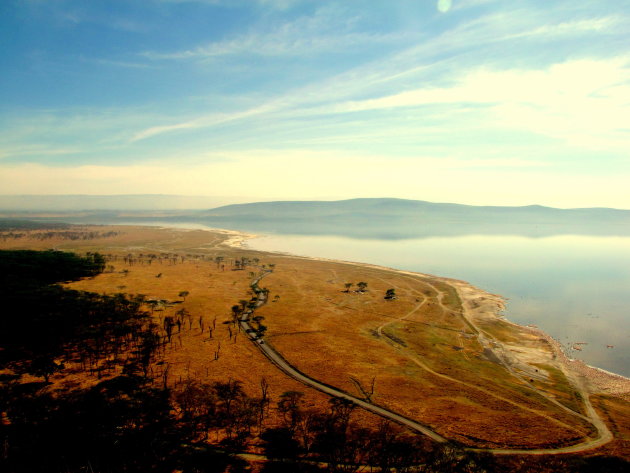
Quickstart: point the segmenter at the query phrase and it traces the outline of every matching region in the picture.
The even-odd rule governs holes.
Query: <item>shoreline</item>
[[[576,374],[577,369],[543,333],[506,321],[503,312],[505,299],[464,281],[415,271],[424,267],[419,263],[407,271],[375,264],[305,256],[251,248],[261,242],[254,234],[234,230],[207,228],[174,228],[168,225],[111,226],[99,232],[89,227],[79,229],[86,238],[71,238],[62,231],[51,241],[28,235],[10,239],[7,245],[44,249],[58,243],[70,252],[103,251],[116,264],[103,277],[81,280],[76,288],[107,293],[125,287],[129,293],[175,301],[176,289],[185,288],[194,294],[188,302],[192,315],[224,313],[237,295],[250,294],[257,272],[230,272],[239,268],[236,262],[252,261],[252,268],[278,268],[266,293],[282,294],[281,302],[270,307],[269,347],[273,350],[278,339],[277,354],[319,383],[325,382],[343,392],[353,393],[356,389],[348,380],[348,374],[364,379],[377,374],[382,377],[378,395],[393,415],[403,415],[457,442],[486,449],[497,445],[497,453],[556,454],[580,452],[601,447],[617,437],[617,419],[626,428],[627,403],[621,397],[600,395],[595,386],[599,377],[608,382],[612,379],[602,372],[589,372],[592,384]],[[229,334],[216,332],[216,338],[186,337],[185,350],[173,355],[174,376],[192,373],[200,379],[219,376],[214,369],[209,373],[208,356]],[[258,388],[247,372],[252,350],[258,354],[258,346],[234,344],[230,342],[228,358],[216,367],[231,376],[238,374],[251,389]],[[256,370],[276,381],[279,393],[288,390],[298,378],[289,379],[264,360]],[[341,294],[344,281],[362,281],[371,285],[362,297]],[[409,337],[391,338],[380,329],[399,322]],[[340,248],[332,255],[376,259],[378,255]],[[390,286],[399,289],[400,303],[384,302],[382,295]],[[626,380],[613,376],[621,384],[608,386],[611,394],[626,393]],[[289,239],[280,239],[279,250],[295,248]],[[406,265],[409,261],[383,257],[382,262]],[[302,247],[315,254],[323,248],[313,245]],[[309,389],[308,393],[324,404],[327,400]],[[270,339],[278,334],[296,337]],[[157,268],[150,262],[168,265]],[[126,265],[139,267],[125,271]],[[378,243],[368,248],[377,251]]]
[[[630,401],[630,378],[586,363],[569,357],[564,350],[562,344],[542,329],[516,323],[504,315],[499,315],[500,311],[504,310],[506,298],[498,294],[491,293],[472,284],[467,281],[425,273],[410,271],[369,263],[293,254],[289,252],[258,250],[248,246],[246,241],[261,236],[232,230],[225,230],[226,233],[234,234],[234,238],[226,240],[223,244],[236,249],[254,251],[282,256],[316,261],[347,264],[366,268],[386,271],[438,280],[455,286],[459,285],[469,289],[473,298],[480,298],[492,302],[495,306],[492,316],[509,324],[537,335],[544,339],[553,350],[554,358],[573,374],[586,381],[590,394],[602,394],[615,396]]]
[[[316,261],[346,264],[364,268],[422,277],[437,280],[454,286],[462,298],[460,288],[467,289],[470,293],[464,296],[466,300],[477,299],[492,303],[494,307],[490,314],[485,314],[536,335],[544,339],[552,349],[556,359],[568,370],[574,375],[585,381],[591,393],[608,394],[630,401],[630,378],[595,366],[589,365],[580,360],[570,358],[566,353],[561,343],[543,330],[538,327],[522,325],[510,320],[504,315],[498,313],[505,309],[506,298],[475,286],[467,281],[433,274],[404,270],[370,263],[293,254],[288,252],[253,249],[246,244],[250,240],[262,235],[235,230],[216,228],[205,226],[171,225],[158,222],[151,224],[134,222],[126,224],[122,223],[106,224],[114,226],[126,226],[158,228],[181,231],[203,231],[223,235],[225,239],[218,244],[233,249],[265,253],[285,257]]]
[[[586,381],[590,393],[593,394],[597,393],[615,396],[630,401],[630,378],[587,364],[582,361],[568,357],[563,348],[561,343],[539,328],[526,327],[546,340],[552,347],[556,355],[562,364],[572,372]]]

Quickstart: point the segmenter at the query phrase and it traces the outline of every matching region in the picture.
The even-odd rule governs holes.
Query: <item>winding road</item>
[[[258,287],[260,280],[272,271],[267,270],[251,281],[250,285],[256,295],[256,303],[253,309],[243,312],[239,321],[243,330],[269,360],[288,376],[306,385],[329,395],[345,399],[366,410],[423,434],[439,443],[447,443],[451,442],[425,425],[392,411],[351,395],[343,391],[312,378],[301,372],[291,364],[256,332],[249,322],[254,310],[267,303],[267,293]],[[570,409],[540,390],[530,386],[534,391],[578,417],[588,420],[596,428],[598,436],[571,446],[547,449],[486,449],[466,448],[470,451],[487,452],[495,454],[528,454],[533,455],[574,453],[596,448],[610,441],[613,437],[611,432],[592,406],[586,389],[578,379],[565,371],[566,378],[571,381],[582,396],[587,416]],[[468,307],[458,287],[454,286],[462,302],[462,316],[467,325],[475,331],[478,339],[482,346],[491,346],[491,342],[501,345],[498,340],[479,329],[471,319]],[[469,384],[432,370],[414,356],[406,354],[417,365],[438,376],[469,386]],[[405,319],[415,313],[428,301],[423,294],[423,300],[408,313],[399,319],[382,325],[376,330],[380,336],[384,327],[390,323]],[[437,300],[443,311],[453,311],[442,303],[444,292],[426,282],[438,295]],[[501,356],[501,362],[511,374],[521,379]],[[535,410],[527,408],[534,414],[549,417]],[[396,343],[387,337],[382,337],[399,349]],[[495,393],[487,392],[487,394],[498,397]],[[510,400],[500,398],[513,404]]]

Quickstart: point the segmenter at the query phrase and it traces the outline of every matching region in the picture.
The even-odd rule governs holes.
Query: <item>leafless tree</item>
[[[363,397],[366,402],[372,402],[372,396],[374,395],[375,383],[375,377],[372,378],[369,389],[365,388],[358,379],[354,378],[355,377],[350,377],[350,379],[357,388]]]

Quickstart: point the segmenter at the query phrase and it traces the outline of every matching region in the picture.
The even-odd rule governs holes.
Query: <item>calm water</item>
[[[507,227],[510,235],[478,234],[479,228],[452,224],[438,227],[406,228],[404,232],[389,232],[378,238],[365,238],[360,235],[374,235],[380,226],[376,222],[370,229],[359,226],[329,229],[315,225],[314,229],[338,235],[304,234],[313,230],[295,227],[302,234],[288,234],[291,224],[225,222],[221,227],[260,234],[246,243],[252,249],[367,263],[465,280],[492,293],[499,294],[508,300],[504,315],[510,320],[524,325],[533,324],[544,330],[563,344],[569,356],[580,359],[591,365],[630,377],[630,225],[598,226],[596,235],[565,235],[532,237],[532,228],[516,225]],[[142,222],[127,222],[127,224],[156,225],[201,229],[214,227],[196,222]],[[575,342],[587,342],[579,352],[571,348]],[[403,234],[423,235],[416,238],[402,238]]]
[[[537,238],[518,236],[479,235],[390,240],[386,239],[359,239],[337,236],[314,236],[273,234],[259,237],[248,242],[248,246],[255,249],[370,263],[402,269],[427,273],[465,280],[490,292],[500,294],[508,299],[505,314],[510,320],[522,324],[535,324],[559,340],[568,348],[575,342],[587,342],[582,351],[566,350],[572,357],[581,359],[589,364],[630,377],[630,237],[582,236],[566,235]]]

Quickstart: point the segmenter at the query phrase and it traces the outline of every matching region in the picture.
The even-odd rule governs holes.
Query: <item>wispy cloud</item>
[[[268,7],[279,10],[284,10],[300,4],[308,3],[312,3],[318,0],[153,0],[159,3],[172,4],[180,4],[193,3],[211,5],[219,5],[227,8],[239,6],[248,6],[252,3],[255,3],[265,7]]]
[[[566,22],[561,22],[553,24],[548,24],[525,31],[506,36],[506,39],[522,38],[527,37],[558,37],[581,34],[590,32],[603,33],[612,33],[614,28],[624,23],[620,17],[608,16],[606,17],[588,19]]]
[[[22,144],[18,146],[8,147],[0,147],[0,159],[7,158],[13,158],[25,156],[66,156],[85,152],[85,150],[77,147],[54,147],[42,144],[26,145]]]
[[[185,192],[203,193],[212,181],[214,192],[229,193],[236,187],[230,175],[248,175],[236,185],[240,189],[256,188],[261,179],[283,197],[321,194],[326,186],[343,188],[347,196],[369,188],[382,195],[401,195],[406,188],[417,197],[450,200],[444,192],[466,190],[472,195],[500,181],[498,192],[530,193],[518,181],[523,172],[549,184],[560,178],[571,183],[574,198],[596,170],[603,178],[590,188],[603,189],[604,175],[616,178],[628,170],[627,158],[630,142],[626,117],[630,115],[630,58],[626,49],[630,19],[618,2],[457,0],[447,12],[439,13],[435,1],[365,2],[302,0],[156,0],[129,7],[125,2],[106,4],[66,0],[49,5],[34,2],[33,32],[43,28],[55,44],[24,45],[15,56],[30,57],[37,53],[56,67],[33,72],[35,61],[14,62],[16,70],[2,96],[14,105],[0,116],[0,153],[2,169],[0,186],[10,186],[31,173],[30,189],[72,187],[82,191],[126,189],[134,182],[138,191]],[[89,33],[91,24],[112,38],[106,43]],[[419,190],[417,175],[430,183]],[[69,39],[77,37],[76,48],[67,48]],[[26,85],[15,85],[18,72]],[[249,177],[251,168],[264,168]],[[169,23],[168,31],[156,27]]]
[[[148,51],[142,54],[152,60],[200,60],[220,57],[245,55],[268,56],[298,56],[323,54],[333,52],[337,53],[346,50],[386,43],[394,43],[409,35],[405,33],[380,33],[355,30],[356,21],[341,8],[334,6],[320,7],[314,15],[303,16],[291,21],[258,28],[246,34],[242,34],[228,39],[213,42],[190,49],[172,52]]]
[[[489,103],[520,102],[541,105],[552,103],[569,105],[572,101],[585,98],[597,93],[598,98],[606,98],[608,89],[614,87],[613,94],[624,95],[630,75],[627,58],[622,57],[611,60],[577,60],[556,64],[544,69],[519,69],[497,70],[482,68],[469,72],[458,78],[453,86],[438,88],[420,88],[380,98],[354,102],[338,106],[337,111],[355,111],[382,108],[415,106],[432,103]]]
[[[396,39],[393,35],[361,33],[334,34],[328,35],[313,35],[309,36],[307,32],[291,27],[267,34],[255,33],[229,40],[213,43],[193,49],[169,53],[149,52],[142,53],[149,59],[160,60],[208,59],[226,56],[246,55],[269,56],[300,56],[336,52],[369,44],[392,42]]]
[[[155,69],[157,67],[155,65],[151,64],[136,62],[117,60],[113,60],[102,58],[82,58],[83,61],[101,65],[106,66],[125,68],[136,69],[147,69],[151,68]]]
[[[202,119],[171,125],[156,126],[148,128],[137,133],[132,137],[130,141],[134,142],[146,139],[160,134],[182,130],[198,128],[204,126]]]
[[[226,113],[205,115],[195,119],[170,125],[153,126],[142,130],[136,133],[131,137],[130,142],[140,141],[155,136],[166,133],[184,130],[190,130],[209,127],[259,115],[280,108],[279,103],[270,102],[260,106],[234,113]]]
[[[404,70],[389,77],[377,74],[371,77],[366,71],[364,82],[349,90],[345,74],[326,84],[294,90],[284,95],[247,110],[222,116],[211,115],[172,125],[150,127],[137,133],[132,141],[140,140],[170,132],[200,128],[263,116],[288,128],[298,126],[290,122],[300,117],[346,116],[354,122],[361,115],[367,140],[372,140],[386,133],[397,135],[427,136],[434,112],[420,111],[419,107],[447,105],[454,108],[442,112],[463,124],[456,111],[465,110],[468,115],[476,113],[476,127],[526,131],[564,141],[575,146],[588,146],[597,149],[621,149],[628,144],[629,137],[623,130],[624,116],[630,115],[630,110],[627,98],[630,94],[630,71],[626,57],[603,60],[577,60],[564,62],[539,69],[497,69],[484,67],[472,70],[461,70],[459,76],[450,76],[447,85],[437,80],[434,85],[368,99],[343,101],[347,96],[368,89],[373,93],[391,90],[388,80],[397,81]],[[394,130],[388,130],[388,123],[381,117],[373,117],[364,113],[382,110],[391,113],[395,110],[419,110],[413,114],[425,124],[411,128],[396,122]],[[356,126],[332,121],[330,128],[345,128],[346,137],[329,134],[319,141],[350,142],[361,137],[354,132],[347,133]],[[471,104],[487,107],[483,115],[468,108]],[[303,141],[310,142],[307,137],[302,136]]]

